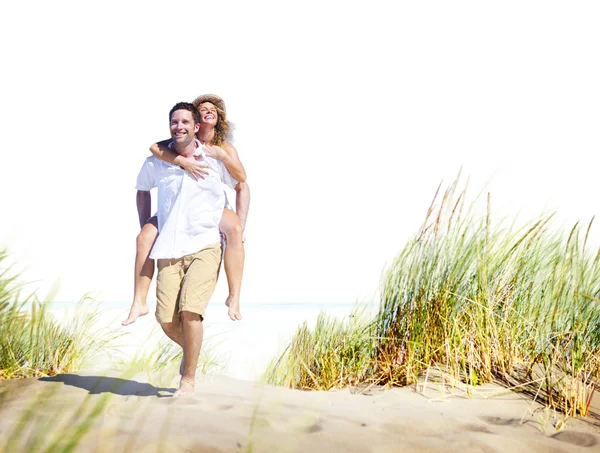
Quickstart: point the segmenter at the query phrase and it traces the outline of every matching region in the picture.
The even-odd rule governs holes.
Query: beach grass
[[[364,381],[376,345],[373,333],[373,325],[366,316],[364,308],[357,307],[347,318],[337,319],[323,312],[318,315],[314,330],[310,330],[306,321],[298,329],[291,343],[281,356],[272,361],[265,374],[265,379],[268,383],[292,388],[326,390],[348,386]]]
[[[425,370],[434,367],[472,386],[497,380],[529,393],[536,399],[569,415],[586,414],[600,375],[600,253],[589,249],[588,240],[592,224],[576,225],[564,234],[552,228],[552,215],[543,215],[520,227],[492,217],[490,197],[466,205],[466,189],[458,191],[458,179],[441,194],[439,188],[419,231],[398,254],[382,275],[379,312],[370,322],[359,325],[322,320],[312,332],[302,325],[283,355],[271,364],[267,376],[270,382],[294,388],[323,388],[340,387],[358,381],[400,386],[413,384]],[[348,362],[346,351],[355,351],[359,355]]]
[[[19,280],[19,276],[8,264],[8,254],[6,250],[0,250],[0,379],[7,379],[48,376],[74,371],[93,359],[101,352],[105,354],[115,340],[122,335],[118,331],[102,328],[98,320],[100,313],[99,305],[85,295],[75,306],[73,316],[66,320],[58,321],[48,309],[50,304],[48,300],[41,301],[34,292],[22,297],[25,286]]]
[[[76,305],[73,318],[66,322],[59,322],[48,309],[48,303],[43,303],[33,297],[30,301],[7,303],[0,308],[0,351],[0,379],[6,379],[51,376],[61,373],[76,371],[102,353],[107,354],[113,343],[121,334],[114,330],[98,328],[99,310],[92,300],[84,298]]]

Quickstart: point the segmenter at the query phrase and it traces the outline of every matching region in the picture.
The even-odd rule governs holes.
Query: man
[[[149,256],[158,261],[157,296],[156,317],[166,335],[183,348],[180,387],[173,396],[180,396],[194,391],[196,367],[202,343],[203,331],[202,323],[205,310],[216,284],[221,258],[221,248],[219,224],[225,203],[224,182],[232,188],[238,183],[231,176],[221,161],[206,156],[195,135],[199,129],[200,116],[193,104],[181,102],[175,105],[170,112],[171,148],[183,157],[201,155],[209,166],[207,177],[196,181],[178,166],[160,160],[153,156],[147,158],[138,176],[137,185],[138,214],[140,218],[150,213],[150,203],[149,190],[158,187],[158,228],[160,233]]]

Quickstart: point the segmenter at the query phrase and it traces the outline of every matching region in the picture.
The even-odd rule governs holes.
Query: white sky
[[[450,182],[461,168],[471,179],[472,195],[488,181],[495,213],[528,218],[546,209],[557,209],[564,222],[587,221],[597,212],[596,156],[600,147],[600,5],[596,2],[515,1],[341,2],[166,1],[162,2],[69,2],[61,1],[4,2],[0,7],[1,27],[0,123],[4,140],[0,149],[1,242],[8,245],[25,276],[44,291],[58,278],[62,280],[57,300],[75,300],[88,291],[97,291],[101,300],[131,301],[135,234],[138,230],[134,183],[150,144],[168,136],[168,110],[176,103],[210,91],[226,99],[229,117],[237,126],[235,143],[248,172],[252,196],[242,302],[349,302],[374,296],[382,270],[419,226],[439,182]],[[215,298],[224,299],[227,287],[222,276]]]

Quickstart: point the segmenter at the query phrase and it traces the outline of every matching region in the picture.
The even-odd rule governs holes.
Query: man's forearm
[[[245,228],[246,220],[248,215],[250,199],[250,193],[248,184],[244,182],[245,183],[238,183],[235,188],[237,196],[236,199],[236,212],[239,217],[241,221],[242,227]]]
[[[136,201],[139,221],[140,223],[140,228],[142,228],[148,219],[151,215],[151,195],[150,191],[142,191],[138,190],[136,196]]]

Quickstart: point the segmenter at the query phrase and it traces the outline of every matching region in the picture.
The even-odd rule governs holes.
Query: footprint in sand
[[[552,438],[569,444],[578,446],[583,447],[592,447],[598,443],[597,437],[589,433],[575,432],[560,432],[551,436]]]
[[[521,424],[521,420],[516,418],[506,418],[491,416],[486,416],[484,417],[480,417],[482,420],[493,425],[502,426],[518,426]]]
[[[464,429],[471,432],[492,433],[487,427],[482,425],[469,424],[464,426]]]

